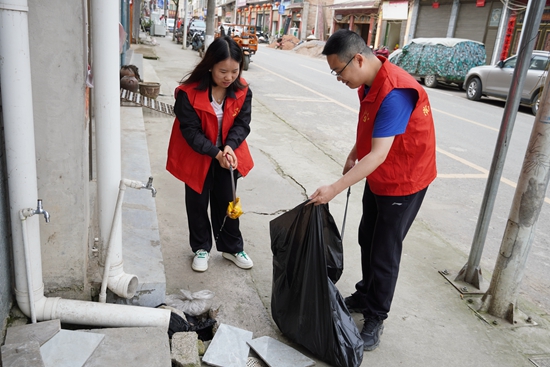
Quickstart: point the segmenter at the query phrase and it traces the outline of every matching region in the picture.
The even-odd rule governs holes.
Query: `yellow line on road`
[[[488,174],[444,174],[438,173],[437,177],[440,178],[487,178],[488,176]]]
[[[329,71],[328,72],[324,71],[321,71],[317,69],[310,67],[306,65],[301,64],[302,67],[307,68],[311,70],[315,71],[322,74],[327,75],[327,74]]]
[[[308,91],[324,98],[340,106],[353,112],[358,113],[358,109],[350,107],[321,93],[316,91],[313,89],[307,87],[293,80],[276,73],[266,68],[257,65],[254,66],[257,67],[276,76],[302,88]]]
[[[445,155],[465,165],[483,173],[480,174],[438,174],[438,178],[487,178],[489,173],[488,170],[466,160],[457,156],[438,147],[435,149],[440,153]],[[503,177],[501,177],[500,181],[506,184],[515,189],[517,187],[517,183],[513,181]],[[550,205],[550,198],[545,197],[544,201]]]
[[[450,116],[454,118],[468,122],[472,124],[477,125],[484,128],[498,132],[500,130],[487,125],[486,125],[476,122],[472,120],[461,117],[457,115],[452,114],[438,109],[432,108],[433,111],[438,111],[436,112],[441,113]]]
[[[442,149],[438,147],[435,149],[440,153],[445,155],[465,165],[481,172],[488,175],[489,171],[488,170],[484,168],[466,160],[453,154]]]

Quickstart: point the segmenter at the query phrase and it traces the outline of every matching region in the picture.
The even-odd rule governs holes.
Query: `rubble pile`
[[[326,57],[322,53],[322,51],[326,42],[317,40],[314,40],[299,44],[292,50],[298,53],[313,57],[320,57],[318,58]]]
[[[299,39],[291,35],[285,35],[281,37],[283,38],[280,42],[280,46],[278,46],[279,42],[279,38],[274,38],[274,41],[267,47],[275,48],[279,48],[283,50],[291,50],[299,43]]]

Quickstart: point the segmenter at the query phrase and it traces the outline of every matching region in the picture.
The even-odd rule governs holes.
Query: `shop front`
[[[365,41],[367,45],[371,46],[373,45],[379,9],[378,1],[371,0],[373,1],[352,1],[335,4],[328,6],[333,9],[332,26],[329,34],[331,34],[340,29],[348,29],[353,31],[360,35]]]

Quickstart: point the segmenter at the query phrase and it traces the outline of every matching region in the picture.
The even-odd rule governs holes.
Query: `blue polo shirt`
[[[411,115],[418,100],[418,93],[413,89],[394,89],[384,99],[380,107],[374,122],[373,138],[382,138],[394,136],[404,133],[408,124]],[[370,88],[365,88],[365,94],[367,94]]]

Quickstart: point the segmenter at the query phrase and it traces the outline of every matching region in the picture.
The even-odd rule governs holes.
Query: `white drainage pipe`
[[[125,273],[123,267],[122,244],[122,228],[120,218],[113,220],[118,192],[117,188],[121,179],[121,135],[120,112],[120,83],[119,64],[120,60],[119,47],[119,6],[110,0],[94,0],[90,2],[92,18],[91,26],[93,57],[92,69],[94,81],[93,94],[94,98],[93,113],[95,120],[95,128],[97,164],[97,186],[98,194],[97,198],[99,219],[99,235],[101,247],[100,261],[104,265],[107,255],[106,246],[110,247],[111,255],[109,269],[110,279],[107,287],[114,293],[123,298],[132,298],[137,286],[137,276]],[[121,210],[115,214],[121,217]]]
[[[116,274],[110,276],[112,258],[116,254],[111,245],[115,229],[120,226],[120,222],[122,206],[125,191],[127,187],[138,189],[150,189],[154,198],[156,195],[156,191],[152,184],[153,178],[150,176],[148,183],[144,184],[138,181],[134,181],[126,179],[121,179],[119,186],[119,192],[113,217],[113,221],[107,247],[103,250],[107,253],[104,263],[104,270],[101,288],[99,295],[99,302],[106,303],[106,290],[108,285],[110,290],[117,289],[120,293],[125,292],[123,297],[128,298],[133,297],[137,288],[138,280],[137,276],[131,276],[119,270]],[[117,269],[121,269],[120,265]]]
[[[107,304],[44,297],[39,224],[37,216],[26,217],[25,226],[21,226],[20,208],[29,208],[36,205],[38,198],[31,74],[28,28],[28,6],[26,0],[0,0],[0,82],[6,151],[6,161],[8,176],[8,185],[15,279],[15,290],[17,303],[25,315],[29,316],[33,307],[37,321],[58,319],[62,322],[94,326],[115,327],[142,327],[155,326],[169,330],[170,310],[134,306]],[[113,12],[108,0],[101,0],[108,11]],[[119,105],[118,88],[117,93],[111,103]],[[30,264],[31,274],[26,272],[26,261]],[[117,39],[118,27],[116,32],[108,37]],[[25,251],[24,236],[28,251]]]

